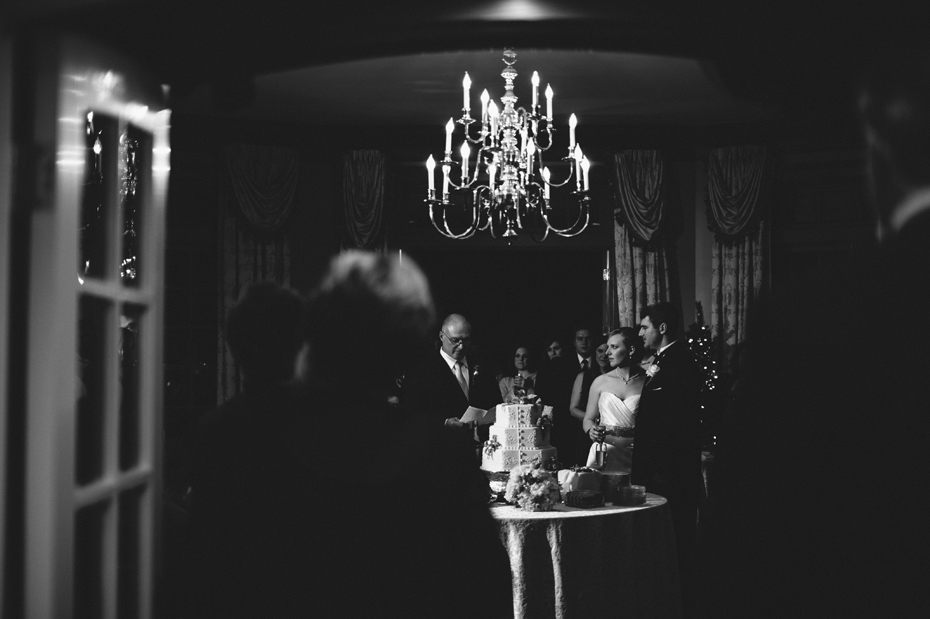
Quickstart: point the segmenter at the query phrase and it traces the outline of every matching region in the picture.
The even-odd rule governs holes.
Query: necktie
[[[586,371],[588,368],[588,361],[587,359],[583,359],[581,365],[581,371]]]
[[[468,383],[465,366],[460,362],[457,361],[455,364],[455,371],[456,377],[466,397],[468,397],[469,393],[468,387]]]

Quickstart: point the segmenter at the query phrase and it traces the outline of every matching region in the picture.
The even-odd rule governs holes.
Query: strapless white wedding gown
[[[634,425],[640,396],[636,395],[623,399],[610,392],[601,392],[598,402],[598,409],[600,417],[599,425],[607,426],[608,432],[630,436]],[[628,447],[621,448],[605,443],[607,451],[607,459],[603,472],[624,472],[629,473],[631,468],[632,448]],[[596,452],[597,444],[592,443],[587,462],[588,467],[596,464]]]

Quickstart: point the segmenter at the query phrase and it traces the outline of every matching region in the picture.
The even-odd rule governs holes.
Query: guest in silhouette
[[[711,494],[713,525],[708,532],[708,617],[916,617],[925,614],[930,602],[925,576],[930,570],[930,541],[925,514],[930,498],[930,462],[925,455],[930,429],[930,354],[930,298],[925,287],[930,278],[930,46],[915,39],[888,53],[877,53],[861,87],[860,100],[872,201],[877,217],[877,245],[848,258],[844,264],[788,289],[755,309],[744,349],[733,411],[718,435],[715,493]],[[797,351],[816,349],[818,361],[799,376]],[[862,325],[880,321],[885,328],[875,337]]]
[[[388,403],[399,369],[435,355],[462,399],[454,404],[456,412],[464,412],[467,400],[441,354],[430,349],[429,336],[434,330],[434,310],[426,279],[412,260],[355,251],[338,255],[309,303],[309,375],[306,379],[306,412],[327,442],[314,456],[313,480],[303,491],[309,501],[307,517],[313,522],[307,537],[317,572],[302,585],[312,590],[313,611],[303,616],[379,617],[511,617],[513,612],[509,560],[488,507],[487,481],[474,460],[474,451],[461,449],[461,429],[443,427],[442,419],[451,413],[398,414]],[[461,316],[452,316],[443,323],[443,338],[454,355],[471,334],[469,324]],[[491,382],[496,401],[499,397],[496,384]],[[471,585],[480,574],[480,589]],[[359,354],[366,361],[360,374]],[[471,370],[471,388],[478,381]],[[469,361],[467,354],[452,359]]]
[[[553,406],[553,425],[550,436],[552,445],[557,448],[560,462],[565,466],[582,465],[586,462],[589,443],[583,431],[581,421],[583,414],[579,417],[574,416],[571,411],[573,389],[579,373],[594,367],[592,330],[585,326],[577,326],[574,331],[573,341],[574,352],[552,360],[549,365],[540,371],[537,379],[536,392],[545,404]],[[581,396],[586,404],[585,394]]]
[[[225,328],[231,352],[242,377],[242,391],[203,418],[195,444],[192,462],[187,573],[188,617],[221,617],[293,616],[292,600],[299,606],[297,593],[307,587],[301,578],[311,578],[312,566],[309,558],[293,551],[305,525],[295,520],[291,507],[296,488],[312,487],[313,476],[305,477],[288,465],[288,449],[310,450],[315,443],[302,422],[293,382],[297,355],[303,345],[302,328],[303,301],[296,293],[269,281],[248,284],[226,316]]]

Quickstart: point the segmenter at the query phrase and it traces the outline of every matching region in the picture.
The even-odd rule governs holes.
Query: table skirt
[[[552,512],[527,512],[511,506],[496,506],[491,509],[500,527],[501,538],[509,553],[513,578],[514,616],[518,619],[595,619],[603,617],[644,618],[681,618],[680,584],[670,513],[664,497],[648,494],[646,505],[634,507],[570,508],[560,505]]]

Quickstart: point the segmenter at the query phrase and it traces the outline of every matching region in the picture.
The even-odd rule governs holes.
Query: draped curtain
[[[343,195],[346,230],[346,246],[351,248],[374,249],[383,249],[385,240],[383,230],[385,191],[385,166],[386,160],[383,154],[376,150],[354,150],[343,157]]]
[[[660,301],[669,300],[670,279],[663,223],[666,217],[667,205],[664,161],[660,152],[653,150],[627,150],[614,155],[615,215],[614,231],[618,317],[620,327],[637,325],[640,311],[647,305]]]
[[[767,259],[766,227],[763,220],[771,175],[771,156],[764,146],[741,146],[715,149],[709,154],[707,202],[709,228],[714,232],[711,310],[711,335],[718,344],[719,362],[724,363],[730,359],[734,348],[745,339],[748,312],[762,291]]]
[[[225,151],[226,182],[221,184],[220,196],[222,213],[220,225],[222,289],[219,302],[218,367],[218,402],[223,402],[241,390],[241,375],[228,350],[224,328],[226,310],[238,299],[241,289],[251,281],[272,280],[287,286],[290,281],[290,248],[287,233],[287,225],[295,208],[299,166],[297,152],[289,149],[251,145],[231,145]]]

